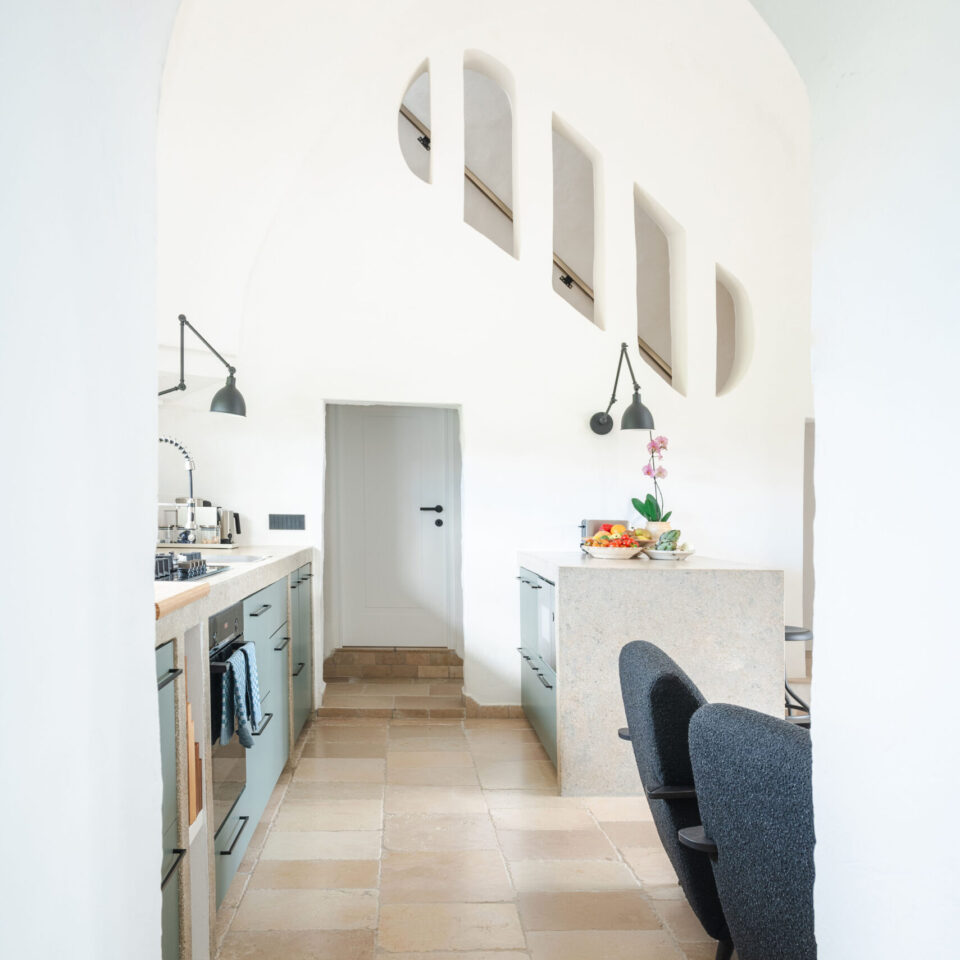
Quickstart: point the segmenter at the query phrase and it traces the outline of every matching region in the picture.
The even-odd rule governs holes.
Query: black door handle
[[[181,864],[186,852],[186,848],[176,848],[169,851],[175,855],[175,860],[161,881],[161,892]]]
[[[431,512],[442,513],[443,509],[442,505],[438,505],[431,507],[422,507],[418,509],[423,512]]]
[[[298,677],[302,671],[305,665],[305,662],[298,662],[297,669],[291,673],[293,677]]]
[[[221,850],[219,855],[228,856],[232,854],[250,818],[249,816],[240,815],[237,821],[242,821],[239,829],[235,835],[228,849]]]
[[[553,689],[553,687],[546,679],[542,673],[538,673],[537,676],[539,680],[545,687],[549,689]]]
[[[272,713],[268,713],[264,715],[264,720],[258,730],[254,731],[252,735],[255,736],[260,736],[265,730],[273,718],[274,714]]]
[[[291,638],[287,636],[282,638],[283,641],[280,645],[273,648],[275,652],[279,652],[284,650],[289,643]]]

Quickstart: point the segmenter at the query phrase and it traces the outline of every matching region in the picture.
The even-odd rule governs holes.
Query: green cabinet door
[[[300,734],[310,714],[312,699],[312,607],[311,602],[312,564],[305,564],[291,578],[291,606],[296,605],[297,613],[291,660],[293,703],[293,733],[295,738]]]

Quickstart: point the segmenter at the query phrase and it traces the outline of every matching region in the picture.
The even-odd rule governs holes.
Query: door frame
[[[462,524],[462,408],[456,404],[334,400],[326,400],[324,404],[323,527],[324,653],[324,658],[343,646],[343,626],[341,612],[343,608],[343,579],[338,565],[330,562],[335,553],[330,547],[338,542],[340,532],[339,511],[332,509],[332,500],[340,495],[335,471],[331,467],[331,450],[335,442],[336,418],[330,416],[330,407],[399,407],[417,409],[446,410],[454,415],[445,419],[445,441],[454,458],[455,478],[450,490],[450,506],[445,508],[445,518],[454,518],[456,530],[452,531],[450,561],[453,568],[447,580],[447,602],[451,617],[446,646],[463,657]]]

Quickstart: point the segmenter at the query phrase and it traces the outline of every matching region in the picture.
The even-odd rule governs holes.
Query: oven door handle
[[[264,720],[258,729],[251,734],[254,736],[260,736],[265,730],[273,718],[274,714],[272,713],[266,713],[264,716]]]
[[[184,672],[183,669],[175,668],[167,671],[166,675],[158,683],[158,691],[161,690]]]
[[[224,856],[228,856],[232,854],[246,826],[250,819],[249,815],[241,815],[238,819],[242,822],[239,829],[233,839],[232,843],[227,849],[220,851],[220,855]]]

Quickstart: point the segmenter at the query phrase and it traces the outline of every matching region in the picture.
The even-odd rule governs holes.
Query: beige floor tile
[[[680,948],[686,960],[715,960],[716,952],[716,941],[704,941],[706,942],[688,943],[684,943],[680,944]]]
[[[387,777],[387,784],[457,787],[479,786],[479,781],[473,767],[438,767],[411,768],[388,770]]]
[[[412,953],[388,953],[378,952],[375,960],[529,960],[530,955],[525,951],[506,950],[508,951],[484,951]]]
[[[623,858],[634,872],[644,887],[662,885],[669,885],[677,882],[677,877],[672,865],[661,846],[631,847],[625,848],[621,851]]]
[[[270,835],[261,854],[261,860],[298,860],[319,859],[342,860],[362,860],[379,859],[381,851],[381,831],[350,831],[286,832],[275,830]]]
[[[380,864],[378,860],[264,860],[259,863],[250,878],[249,889],[372,889],[378,887]]]
[[[659,931],[590,931],[550,932],[533,932],[528,935],[528,942],[533,960],[586,960],[591,957],[606,960],[682,960],[683,956],[673,944],[671,939],[666,933]]]
[[[484,813],[486,809],[482,791],[476,787],[457,787],[388,785],[385,794],[385,813],[390,814],[417,813],[451,813],[455,814]]]
[[[486,789],[498,789],[549,788],[556,786],[556,774],[550,762],[536,761],[485,761],[477,760],[476,765],[481,784]]]
[[[534,892],[520,894],[518,903],[522,924],[527,931],[604,930],[660,930],[659,918],[639,889],[624,891],[584,892],[566,892],[556,893]]]
[[[336,799],[383,799],[385,788],[384,783],[328,782],[301,780],[291,782],[287,790],[285,801]]]
[[[336,931],[331,930],[318,937],[315,931],[246,931],[226,934],[218,960],[373,960],[375,935],[372,930]]]
[[[395,698],[391,696],[364,696],[359,693],[352,693],[348,695],[324,693],[321,706],[325,708],[337,708],[345,710],[389,710],[393,708]]]
[[[575,797],[560,797],[555,786],[547,788],[519,790],[500,789],[496,790],[484,790],[484,797],[491,811],[507,809],[535,808],[539,809],[550,808],[564,809],[571,808],[577,808],[586,809],[581,802],[581,798]]]
[[[489,902],[513,900],[514,892],[502,856],[498,850],[478,850],[438,851],[386,852],[381,865],[380,895],[383,903],[409,902],[414,903],[439,902]]]
[[[399,710],[427,710],[444,709],[455,710],[463,708],[462,698],[458,697],[445,697],[425,696],[421,697],[409,696],[396,696],[395,701],[395,708]]]
[[[302,780],[332,782],[383,782],[385,775],[385,761],[377,759],[311,758],[303,758],[298,764],[294,774],[294,781]]]
[[[450,751],[436,751],[427,749],[422,751],[401,751],[395,752],[391,749],[387,758],[387,765],[388,775],[391,770],[437,767],[453,767],[473,769],[473,758],[469,751],[463,750],[454,752]]]
[[[630,820],[635,821],[653,820],[645,797],[597,797],[581,798],[582,802],[593,814],[599,822]]]
[[[388,747],[390,755],[406,752],[464,752],[468,747],[468,741],[461,735],[455,737],[451,735],[446,737],[420,738],[391,738]]]
[[[644,892],[650,900],[654,900],[658,901],[665,900],[685,900],[685,895],[677,880],[664,884],[644,884]]]
[[[383,845],[385,849],[404,851],[490,849],[499,849],[495,831],[488,815],[484,814],[461,815],[443,814],[405,814],[388,816],[385,820]]]
[[[526,719],[477,718],[469,718],[464,721],[464,728],[470,731],[481,731],[486,730],[496,732],[502,732],[510,730],[534,731]]]
[[[479,761],[531,760],[549,762],[549,758],[542,746],[539,742],[529,742],[524,739],[509,739],[497,741],[493,738],[476,738],[472,736],[469,740],[471,753]]]
[[[454,696],[458,697],[462,696],[462,683],[458,681],[444,682],[439,682],[430,684],[429,696]]]
[[[498,830],[498,836],[504,856],[509,860],[527,861],[532,860],[618,860],[617,852],[600,829],[594,826],[590,829],[540,830]]]
[[[468,903],[404,904],[386,904],[381,908],[378,941],[383,951],[394,952],[524,949],[525,940],[514,904]]]
[[[569,805],[569,806],[524,807],[492,810],[491,815],[494,823],[499,830],[594,830],[597,826],[589,813],[581,807]]]
[[[381,683],[371,682],[364,682],[357,692],[360,696],[421,697],[431,696],[431,684],[427,682],[407,682],[397,681]]]
[[[715,943],[704,930],[701,924],[689,904],[685,900],[664,900],[656,902],[655,909],[663,923],[676,939],[682,943],[687,942],[702,942],[707,941]]]
[[[377,927],[378,899],[375,891],[357,891],[289,889],[257,889],[250,891],[243,897],[230,931],[259,930],[334,930],[367,929]]]
[[[661,841],[655,824],[651,821],[609,821],[600,823],[600,827],[606,834],[613,844],[619,848],[634,847],[661,846]]]
[[[346,741],[383,743],[387,740],[386,726],[378,727],[363,725],[335,725],[330,721],[324,721],[323,725],[315,727],[306,736],[306,742],[335,742]]]
[[[465,731],[467,738],[471,744],[482,748],[491,744],[528,744],[539,745],[540,741],[535,732],[530,729],[510,728],[499,731],[490,729],[470,730]]]
[[[391,742],[406,739],[462,739],[465,745],[466,740],[459,722],[443,722],[437,721],[428,723],[422,720],[408,723],[402,722],[393,722],[390,727],[389,738]]]
[[[324,800],[291,800],[284,804],[275,821],[275,829],[283,831],[300,831],[377,830],[381,829],[383,812],[381,799],[328,799]]]
[[[627,866],[620,862],[591,860],[563,860],[557,861],[533,860],[529,861],[513,861],[508,864],[515,888],[520,892],[539,891],[548,892],[634,890],[639,889],[637,881]]]
[[[386,740],[373,741],[312,740],[304,744],[301,757],[312,758],[324,758],[385,759],[387,754]]]

